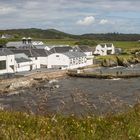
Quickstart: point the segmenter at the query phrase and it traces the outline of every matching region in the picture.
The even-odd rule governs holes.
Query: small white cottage
[[[115,54],[115,48],[113,44],[111,43],[104,43],[97,45],[95,50],[94,53],[96,55],[104,55]]]

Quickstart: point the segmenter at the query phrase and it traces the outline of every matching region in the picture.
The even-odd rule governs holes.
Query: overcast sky
[[[0,0],[0,29],[27,28],[39,28],[46,29],[53,28],[69,33],[77,34],[92,33],[106,33],[110,32],[129,33],[140,33],[140,0]]]

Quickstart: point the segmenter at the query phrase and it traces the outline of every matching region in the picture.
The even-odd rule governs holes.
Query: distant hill
[[[111,41],[136,41],[140,40],[140,34],[129,34],[115,33],[107,33],[105,34],[86,34],[80,35],[83,37],[81,38],[90,39],[96,40]]]
[[[55,29],[49,29],[45,30],[41,29],[31,28],[29,29],[14,29],[4,30],[0,30],[0,34],[3,35],[1,34],[6,34],[10,35],[14,38],[20,38],[26,36],[24,37],[29,37],[29,36],[33,38],[48,39],[60,39],[71,38],[75,38],[78,36],[70,34],[59,31]]]
[[[12,36],[13,39],[18,39],[25,36],[25,37],[29,37],[29,36],[33,38],[42,39],[79,39],[79,40],[83,39],[94,40],[111,41],[136,41],[140,40],[140,34],[126,34],[114,33],[98,34],[90,34],[76,35],[70,34],[63,32],[60,31],[55,29],[45,29],[47,30],[34,28],[30,28],[28,29],[14,29],[4,30],[0,30],[0,34],[6,34],[10,36]]]

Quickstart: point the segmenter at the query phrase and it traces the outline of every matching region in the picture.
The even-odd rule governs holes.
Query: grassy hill
[[[23,37],[23,36],[27,37],[29,36],[33,38],[42,39],[66,39],[64,40],[71,39],[79,39],[77,40],[85,39],[92,40],[109,41],[136,41],[140,40],[140,34],[124,34],[114,33],[98,34],[90,34],[76,35],[70,34],[63,32],[60,31],[55,29],[45,29],[30,28],[28,29],[14,29],[4,30],[0,30],[0,34],[6,34],[11,35],[13,39],[17,39]]]
[[[31,28],[29,29],[16,29],[4,30],[0,30],[0,34],[6,34],[10,35],[14,38],[16,39],[17,37],[17,39],[25,36],[26,37],[30,36],[30,37],[34,38],[45,39],[61,39],[74,38],[78,36],[74,35],[73,35],[59,31],[54,29],[49,29],[45,30],[41,29]]]

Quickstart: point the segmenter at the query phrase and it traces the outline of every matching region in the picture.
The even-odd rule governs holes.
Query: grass
[[[134,56],[130,54],[120,54],[118,55],[110,55],[100,56],[100,55],[95,57],[98,59],[107,59],[116,60],[116,56],[121,59],[122,59],[122,58],[127,60],[131,58],[132,57]]]
[[[46,42],[44,43],[49,44],[54,44],[55,45],[57,44],[60,45],[58,44],[62,45],[60,44],[67,45],[76,45],[74,44],[78,41],[77,40],[71,39],[48,39],[44,41]]]
[[[80,118],[73,115],[69,116],[56,115],[52,116],[46,116],[30,115],[26,113],[16,112],[0,111],[0,140],[139,140],[140,138],[140,104],[138,103],[132,108],[128,111],[127,112],[114,115],[113,114],[109,114],[105,116],[89,116]]]
[[[138,49],[140,49],[140,42],[136,41],[111,41],[113,42],[108,41],[104,42],[100,41],[97,42],[100,43],[113,43],[115,47],[124,49],[124,50],[128,51]]]

